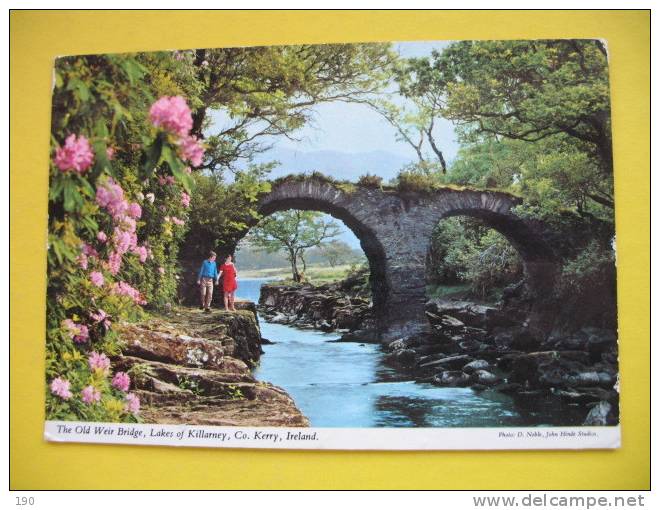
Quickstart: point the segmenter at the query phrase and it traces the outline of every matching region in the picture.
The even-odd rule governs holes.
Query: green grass
[[[351,266],[350,263],[333,267],[317,265],[308,265],[305,275],[312,283],[321,283],[337,281],[345,278]],[[272,268],[253,270],[239,270],[239,277],[254,278],[270,278],[286,280],[291,279],[291,271],[290,267],[282,267],[280,268]]]
[[[427,286],[427,297],[432,298],[442,298],[461,293],[467,292],[470,288],[470,282],[465,282],[467,283],[463,283],[452,285],[431,285]]]

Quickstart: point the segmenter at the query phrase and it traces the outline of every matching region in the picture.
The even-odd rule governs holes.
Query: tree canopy
[[[264,219],[250,234],[250,243],[254,246],[270,252],[284,251],[291,266],[292,277],[295,282],[299,282],[303,279],[306,268],[305,254],[308,249],[322,246],[325,242],[335,238],[340,234],[340,226],[334,220],[325,220],[321,213],[311,211],[291,210],[272,215]],[[301,273],[299,264],[303,264]]]

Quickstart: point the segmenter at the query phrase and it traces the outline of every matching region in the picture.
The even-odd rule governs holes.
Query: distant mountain
[[[387,151],[376,151],[356,153],[346,153],[338,151],[325,150],[305,152],[292,149],[280,148],[274,148],[256,157],[254,163],[263,163],[276,160],[280,163],[270,174],[272,179],[293,173],[319,171],[335,178],[344,180],[355,181],[362,175],[368,173],[380,175],[386,182],[395,177],[401,168],[413,160]]]

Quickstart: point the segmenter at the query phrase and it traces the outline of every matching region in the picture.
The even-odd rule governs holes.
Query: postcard
[[[49,441],[244,448],[424,450],[479,449],[579,449],[620,447],[619,386],[612,142],[607,43],[601,39],[446,41],[274,46],[63,56],[54,61],[49,186],[45,439]]]

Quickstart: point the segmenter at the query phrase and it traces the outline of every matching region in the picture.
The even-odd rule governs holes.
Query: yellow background
[[[11,141],[11,230],[10,237],[11,325],[10,484],[12,489],[113,488],[366,488],[529,489],[641,489],[650,487],[650,216],[650,16],[647,12],[613,11],[567,12],[563,11],[331,12],[25,12],[12,12],[10,25]],[[423,452],[304,452],[58,444],[47,444],[42,438],[44,415],[43,397],[48,149],[52,66],[55,55],[266,44],[466,39],[587,38],[607,38],[610,55],[613,112],[620,325],[622,449],[614,451]]]

